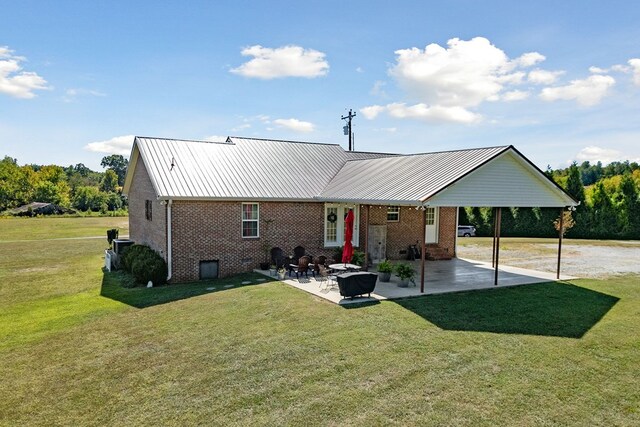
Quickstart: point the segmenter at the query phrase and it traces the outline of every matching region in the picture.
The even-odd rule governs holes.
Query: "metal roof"
[[[141,137],[136,137],[134,143],[134,154],[137,146],[159,198],[224,199],[242,199],[311,200],[318,195],[330,180],[350,158],[369,158],[388,154],[345,152],[339,145],[231,137],[225,143]]]
[[[344,166],[319,195],[319,200],[341,202],[362,201],[397,204],[415,204],[423,201],[511,147],[495,147],[431,153],[347,162]]]
[[[462,179],[479,170],[489,170],[481,167],[507,153],[523,168],[510,169],[503,175],[498,169],[495,174],[500,182],[510,181],[531,185],[530,191],[542,197],[543,206],[565,206],[577,203],[512,146],[505,146],[408,155],[381,153],[347,152],[340,145],[316,143],[229,137],[225,143],[142,137],[136,137],[123,191],[128,194],[137,161],[142,157],[158,199],[314,201],[404,205],[427,204],[439,197],[443,203],[466,188],[461,186]],[[496,183],[479,190],[466,189],[476,194],[496,191]],[[502,202],[514,201],[513,195],[519,192],[519,184],[515,186]],[[474,179],[475,186],[485,184]]]

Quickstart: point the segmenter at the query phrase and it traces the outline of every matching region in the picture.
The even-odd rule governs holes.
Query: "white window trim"
[[[259,203],[255,202],[243,202],[241,208],[241,227],[240,231],[242,239],[255,239],[260,237],[260,207]],[[244,205],[257,205],[257,218],[248,220],[244,219]],[[246,222],[256,222],[257,226],[256,230],[257,232],[256,236],[243,236],[244,224]]]
[[[387,222],[400,222],[400,213],[401,209],[400,206],[387,206]],[[391,220],[389,219],[389,215],[390,213],[395,214],[397,214],[397,219],[393,220]],[[397,208],[397,211],[389,211],[390,208]]]
[[[348,211],[349,207],[354,210],[354,226],[352,243],[354,247],[359,247],[360,215],[360,205],[348,204],[325,203],[324,208],[324,243],[325,247],[339,247],[344,245],[344,216]],[[336,242],[327,242],[327,210],[332,207],[338,208],[337,219],[337,229]]]

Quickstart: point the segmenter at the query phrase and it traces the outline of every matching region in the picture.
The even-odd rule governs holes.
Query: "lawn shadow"
[[[619,298],[567,283],[557,282],[544,283],[496,289],[435,295],[394,301],[399,305],[419,315],[430,322],[445,330],[486,332],[576,338],[580,338],[602,319],[617,302]]]
[[[206,280],[148,288],[139,286],[133,287],[124,287],[132,283],[132,278],[127,274],[120,271],[110,272],[104,271],[100,295],[126,304],[138,308],[144,308],[216,292],[271,282],[275,280],[255,273],[246,273],[222,279]]]

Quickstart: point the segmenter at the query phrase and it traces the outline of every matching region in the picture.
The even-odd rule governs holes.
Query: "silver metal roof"
[[[340,145],[245,138],[229,137],[225,143],[141,137],[136,136],[123,192],[128,194],[137,161],[143,160],[157,195],[161,199],[321,201],[359,203],[406,205],[426,204],[439,198],[442,203],[449,202],[455,191],[461,192],[460,181],[474,171],[491,169],[481,167],[508,152],[525,170],[510,168],[504,172],[498,171],[487,191],[492,194],[496,191],[496,179],[500,182],[510,181],[531,184],[530,194],[538,194],[540,206],[566,206],[576,203],[566,193],[546,178],[542,172],[511,146],[494,147],[410,155],[358,152],[346,152]],[[523,191],[515,187],[499,201],[506,207],[515,199],[513,195]],[[474,185],[484,185],[475,178]],[[518,206],[526,204],[526,200],[518,202]],[[474,194],[485,191],[473,190]]]
[[[491,159],[510,148],[510,146],[495,147],[411,155],[348,162],[320,193],[318,199],[325,201],[347,202],[360,201],[396,204],[414,204],[422,202]]]
[[[339,145],[230,137],[225,143],[140,137],[136,137],[134,142],[146,166],[159,198],[234,199],[311,200],[318,195],[330,180],[350,158],[367,158],[383,156],[388,154],[345,152]]]

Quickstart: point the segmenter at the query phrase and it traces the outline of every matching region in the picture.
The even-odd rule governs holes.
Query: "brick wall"
[[[139,244],[144,244],[149,246],[161,254],[166,261],[166,206],[160,204],[158,200],[147,171],[140,156],[136,165],[128,197],[129,207],[129,238]],[[145,201],[150,199],[152,208],[152,221],[146,220],[145,209]]]
[[[368,225],[387,225],[387,258],[392,259],[406,259],[406,253],[401,254],[400,251],[406,251],[409,245],[417,243],[424,234],[422,227],[422,211],[406,206],[400,207],[400,220],[396,222],[387,222],[387,206],[379,206],[371,205]],[[457,231],[456,220],[456,207],[440,207],[439,212],[439,233],[437,246],[448,249],[449,253],[455,256],[455,235]],[[365,230],[367,222],[367,205],[361,205],[361,222],[360,241],[364,248],[365,236]]]
[[[324,203],[272,202],[260,202],[260,238],[241,238],[241,202],[174,201],[172,207],[172,282],[182,282],[199,279],[199,261],[218,260],[220,278],[257,268],[259,263],[265,260],[263,245],[280,247],[287,254],[293,254],[293,247],[300,245],[313,255],[324,255],[331,258],[334,249],[324,247]],[[166,207],[158,202],[147,171],[141,159],[137,163],[129,196],[129,216],[130,238],[137,243],[147,244],[166,258]],[[400,207],[400,222],[386,222],[386,207],[370,206],[371,217],[367,219],[367,205],[360,205],[360,249],[364,250],[366,224],[387,224],[387,256],[391,259],[402,259],[407,256],[400,253],[422,236],[422,212],[409,207]],[[440,208],[439,246],[447,249],[455,257],[456,208]],[[152,200],[152,222],[145,218],[145,200]]]
[[[199,279],[199,261],[219,260],[219,276],[223,277],[252,270],[265,260],[264,244],[268,247],[279,247],[288,255],[293,255],[293,248],[299,245],[305,247],[306,251],[314,255],[331,255],[332,249],[323,247],[324,235],[324,204],[317,203],[259,202],[260,238],[242,238],[241,233],[241,216],[242,202],[174,201],[172,209],[172,225],[173,281],[179,282]]]

